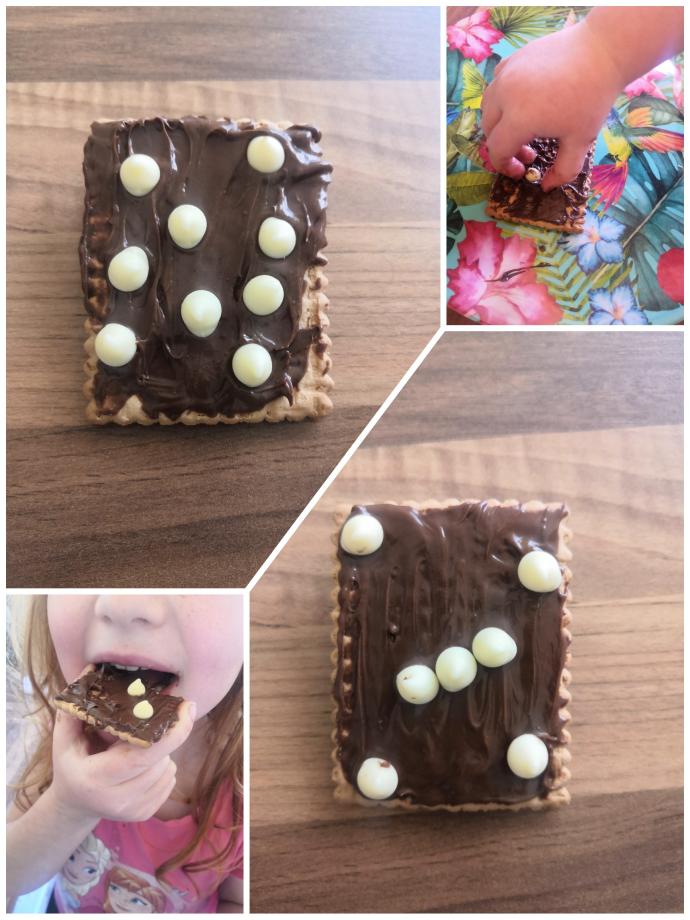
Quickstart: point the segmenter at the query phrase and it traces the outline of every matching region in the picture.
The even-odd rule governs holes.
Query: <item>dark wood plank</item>
[[[423,431],[426,440],[469,438],[536,431],[584,430],[635,425],[677,423],[683,420],[683,335],[678,330],[644,335],[595,330],[571,332],[521,331],[506,336],[505,332],[456,330],[446,333],[415,375],[414,386],[406,387],[386,415],[386,424],[378,426],[366,441],[369,446],[409,443],[410,431]]]
[[[438,165],[437,82],[291,82],[215,83],[12,83],[8,98],[8,582],[11,586],[220,587],[245,585],[437,328],[440,285],[438,266]],[[212,429],[94,429],[85,424],[83,389],[83,308],[76,248],[82,220],[81,150],[92,119],[156,112],[181,113],[187,111],[228,112],[315,121],[323,129],[325,154],[336,164],[329,214],[329,266],[336,410],[321,422]]]
[[[195,79],[204,80],[301,79],[379,79],[437,80],[439,76],[439,9],[432,7],[164,7],[10,7],[7,11],[7,81],[98,81]]]
[[[683,670],[683,511],[682,352],[677,333],[613,334],[461,331],[446,334],[426,363],[251,592],[252,908],[257,911],[678,911],[682,902]],[[572,804],[558,813],[537,815],[409,815],[342,805],[334,801],[331,777],[331,638],[333,511],[339,503],[441,499],[448,497],[565,500],[570,507],[574,538],[572,706]],[[555,404],[560,393],[560,414],[544,411]]]
[[[573,803],[570,808],[548,814],[380,816],[372,820],[311,822],[306,830],[302,824],[281,829],[259,828],[252,831],[252,912],[465,912],[528,913],[613,912],[636,913],[681,912],[683,908],[683,795],[680,789],[592,796]]]

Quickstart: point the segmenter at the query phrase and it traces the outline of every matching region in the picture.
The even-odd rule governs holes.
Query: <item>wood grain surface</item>
[[[667,912],[683,910],[683,722],[682,335],[672,331],[632,334],[577,332],[448,332],[251,593],[251,906],[253,911]],[[335,803],[330,778],[332,513],[338,502],[442,499],[448,497],[565,500],[571,509],[573,564],[572,804],[553,813],[415,815]]]
[[[29,8],[8,10],[8,229],[7,233],[8,439],[8,585],[14,587],[198,587],[244,585],[438,327],[440,295],[439,246],[439,11],[434,9],[296,9]],[[93,120],[162,113],[176,117],[190,112],[315,122],[322,129],[324,154],[336,165],[329,207],[328,249],[335,388],[333,415],[316,423],[184,429],[100,429],[86,425],[82,391],[83,306],[77,250],[83,210],[82,149]]]

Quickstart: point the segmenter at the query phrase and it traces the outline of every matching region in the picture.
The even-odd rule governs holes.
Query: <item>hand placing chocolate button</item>
[[[203,238],[207,228],[207,221],[202,209],[190,204],[185,204],[175,208],[170,215],[168,221],[168,230],[173,241],[178,247],[185,250],[194,248]]]
[[[517,570],[518,578],[522,585],[533,592],[544,593],[556,590],[562,583],[562,572],[557,559],[549,553],[539,550],[529,552],[521,559]]]
[[[398,775],[394,766],[389,762],[381,758],[375,757],[366,759],[361,766],[357,774],[357,785],[361,793],[368,798],[375,800],[381,800],[389,798],[396,790],[398,783]]]
[[[109,323],[101,329],[95,338],[94,345],[97,357],[103,364],[113,367],[122,367],[132,360],[136,352],[136,338],[134,332],[124,325],[117,323]]]
[[[259,229],[258,240],[259,247],[263,253],[271,258],[278,259],[284,258],[291,254],[296,244],[296,233],[291,224],[284,220],[272,216],[263,221]]]
[[[276,138],[267,135],[263,135],[253,139],[249,144],[247,150],[247,159],[252,168],[259,172],[267,174],[275,172],[283,166],[285,159],[285,154],[283,146]]]
[[[135,197],[142,197],[150,193],[156,186],[160,179],[160,169],[157,162],[150,156],[143,154],[133,154],[125,159],[120,166],[120,179],[125,189]]]
[[[108,266],[108,278],[113,287],[124,292],[131,292],[137,290],[143,286],[149,276],[149,265],[148,258],[144,250],[136,246],[128,246],[113,257]]]

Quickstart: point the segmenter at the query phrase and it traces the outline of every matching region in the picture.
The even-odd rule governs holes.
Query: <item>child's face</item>
[[[102,595],[98,596],[48,596],[48,618],[50,631],[62,671],[67,681],[75,680],[87,665],[104,661],[150,667],[175,673],[180,677],[173,693],[197,704],[197,719],[206,714],[220,702],[232,686],[242,665],[243,643],[242,600],[240,596]]]

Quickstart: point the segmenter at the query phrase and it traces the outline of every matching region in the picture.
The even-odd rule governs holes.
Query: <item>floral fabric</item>
[[[618,98],[597,139],[590,197],[583,231],[573,235],[488,219],[485,210],[493,178],[480,126],[482,96],[499,61],[529,41],[575,22],[590,8],[542,7],[498,7],[481,9],[447,28],[447,166],[448,308],[477,322],[493,324],[526,324],[587,323],[595,325],[675,324],[683,320],[683,60],[681,55],[633,81]]]

